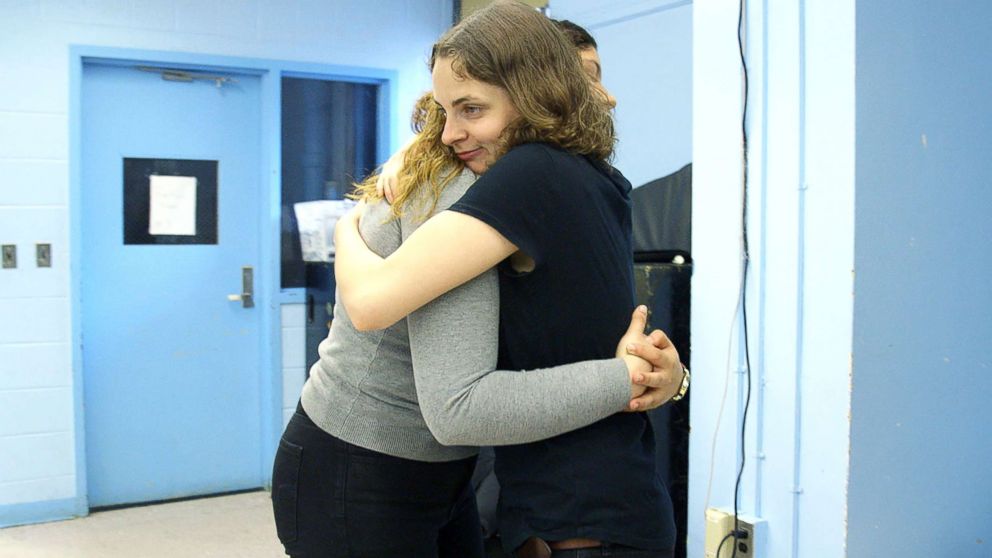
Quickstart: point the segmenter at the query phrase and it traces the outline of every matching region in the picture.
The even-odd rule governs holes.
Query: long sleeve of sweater
[[[495,370],[498,332],[498,279],[493,269],[436,299],[407,318],[418,401],[426,423],[434,436],[444,445],[500,445],[526,443],[555,436],[585,426],[622,410],[630,398],[630,383],[626,365],[619,359],[586,361],[544,369],[524,371]]]

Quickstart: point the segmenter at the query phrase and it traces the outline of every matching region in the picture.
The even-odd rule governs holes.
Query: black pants
[[[475,458],[449,462],[430,463],[397,458],[352,445],[329,435],[314,424],[299,405],[280,441],[273,469],[272,498],[278,535],[289,555],[295,558],[377,557],[402,558],[476,558],[484,555],[479,518],[470,482]]]

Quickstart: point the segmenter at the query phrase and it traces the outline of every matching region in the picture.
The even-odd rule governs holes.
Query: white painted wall
[[[691,161],[692,129],[692,4],[685,0],[646,0],[617,2],[606,0],[551,0],[550,5],[552,18],[570,20],[586,28],[596,39],[603,66],[603,83],[619,101],[615,113],[619,141],[614,163],[636,187],[676,171]]]
[[[748,214],[750,255],[747,302],[752,392],[744,447],[748,461],[741,482],[740,511],[768,521],[768,546],[761,556],[843,556],[845,552],[853,296],[854,134],[854,1],[759,2],[748,1],[747,46],[750,88],[748,124],[750,135]],[[692,306],[694,386],[690,448],[689,556],[702,556],[705,505],[733,508],[745,379],[735,372],[744,368],[740,319],[734,320],[741,266],[741,74],[737,42],[737,1],[725,0],[694,3],[694,197],[693,236],[695,269]],[[720,423],[717,418],[727,389],[726,406]]]
[[[38,508],[48,501],[76,498],[81,480],[76,478],[72,369],[70,340],[69,273],[69,45],[92,45],[380,68],[398,71],[397,114],[393,115],[393,147],[400,145],[409,133],[408,111],[416,97],[430,86],[425,64],[431,43],[451,24],[450,0],[410,0],[297,2],[233,0],[212,1],[168,0],[145,1],[95,0],[68,2],[53,0],[7,0],[0,6],[0,244],[17,244],[19,268],[0,272],[0,512]],[[33,260],[35,242],[52,243],[53,268],[36,270]],[[298,374],[298,369],[291,358],[283,364],[288,374]],[[294,405],[299,377],[286,384],[294,389]],[[296,330],[285,329],[291,339]]]

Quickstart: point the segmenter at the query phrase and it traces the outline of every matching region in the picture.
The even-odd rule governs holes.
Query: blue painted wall
[[[992,289],[989,277],[992,273],[992,156],[992,55],[992,39],[987,31],[992,19],[992,4],[977,0],[934,3],[876,0],[857,3],[857,118],[856,279],[848,556],[992,557],[992,476],[989,472],[992,454],[987,428],[992,419]]]
[[[409,133],[408,114],[415,98],[430,86],[425,64],[431,43],[451,24],[450,0],[412,0],[297,2],[287,3],[276,0],[207,2],[168,0],[152,2],[17,0],[3,3],[0,18],[0,176],[0,244],[17,244],[19,264],[15,270],[0,270],[0,524],[63,516],[80,510],[81,482],[78,464],[72,366],[70,285],[75,281],[70,272],[70,193],[69,184],[70,118],[70,44],[376,68],[397,72],[391,144],[398,147]],[[39,269],[33,264],[34,243],[52,243],[53,267]]]

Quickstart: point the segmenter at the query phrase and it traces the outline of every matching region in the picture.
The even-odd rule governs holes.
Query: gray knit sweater
[[[448,461],[472,456],[479,446],[526,443],[550,437],[585,426],[623,409],[630,397],[629,375],[622,359],[590,361],[531,371],[495,371],[498,335],[498,276],[491,270],[445,294],[385,330],[362,332],[355,330],[342,303],[336,305],[329,335],[319,346],[320,360],[313,366],[302,393],[303,408],[320,428],[344,441],[385,454],[422,461]],[[384,202],[369,206],[361,221],[361,233],[371,250],[384,257],[393,252],[423,221],[416,201],[402,218],[389,220],[389,208]],[[467,168],[443,193],[435,211],[445,209],[457,200],[476,179]]]

